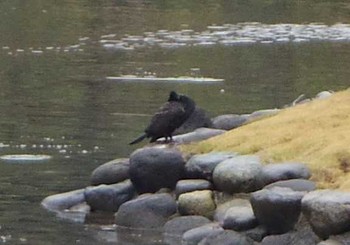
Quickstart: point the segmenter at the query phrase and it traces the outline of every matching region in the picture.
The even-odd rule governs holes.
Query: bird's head
[[[179,96],[175,91],[171,91],[169,95],[168,102],[173,101],[179,101]]]

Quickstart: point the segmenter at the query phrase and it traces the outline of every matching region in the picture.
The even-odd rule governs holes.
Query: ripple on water
[[[0,156],[0,159],[5,162],[9,163],[18,164],[39,163],[45,162],[51,159],[53,157],[49,155],[44,155],[38,154],[34,155],[30,154],[14,154],[12,155],[6,155]]]

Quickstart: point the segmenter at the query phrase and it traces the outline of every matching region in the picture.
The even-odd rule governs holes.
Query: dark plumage
[[[195,104],[193,100],[188,97],[184,95],[178,95],[175,91],[170,92],[168,102],[163,105],[153,116],[149,125],[145,130],[143,134],[129,144],[135,144],[141,141],[146,138],[151,138],[150,142],[154,142],[158,139],[162,137],[172,140],[172,133],[186,121],[195,109]]]

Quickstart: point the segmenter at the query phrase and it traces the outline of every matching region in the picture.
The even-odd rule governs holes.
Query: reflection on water
[[[8,164],[0,159],[0,227],[0,242],[11,242],[15,244],[107,244],[119,237],[112,231],[105,231],[97,225],[70,222],[42,209],[39,204],[45,196],[88,186],[91,171],[100,164],[117,157],[127,157],[134,149],[127,144],[148,122],[149,118],[166,99],[169,91],[174,90],[189,95],[212,116],[227,113],[244,113],[259,109],[281,107],[302,94],[312,97],[322,90],[339,90],[349,87],[349,69],[350,57],[348,1],[264,1],[247,0],[219,1],[93,1],[14,0],[0,2],[0,29],[2,34],[0,40],[0,155],[25,154],[51,156],[44,164]],[[195,69],[200,69],[200,77],[219,78],[225,82],[216,84],[166,83],[120,83],[104,79],[108,76],[137,75],[142,71],[160,78],[191,77]],[[146,244],[139,239],[126,244]]]

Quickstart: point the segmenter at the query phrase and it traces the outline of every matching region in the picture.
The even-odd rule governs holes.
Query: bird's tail
[[[131,145],[132,145],[140,142],[147,137],[146,133],[143,134],[128,144]]]

